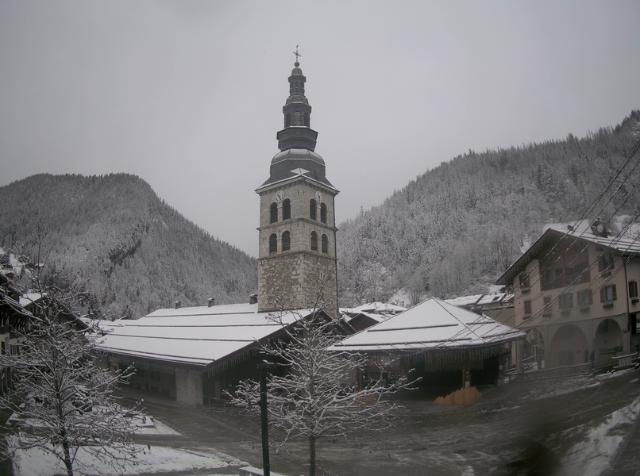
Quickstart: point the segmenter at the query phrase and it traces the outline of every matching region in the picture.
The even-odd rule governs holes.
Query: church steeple
[[[299,58],[301,56],[296,45],[294,69],[288,79],[289,83],[289,95],[283,108],[284,122],[284,128],[277,133],[278,145],[281,151],[289,149],[306,149],[314,152],[318,133],[310,128],[311,107],[305,95],[305,86],[306,79],[300,67]]]
[[[339,193],[325,176],[325,163],[322,157],[314,151],[317,135],[310,127],[311,108],[305,96],[304,86],[306,79],[300,68],[298,48],[294,68],[289,76],[290,94],[283,108],[285,127],[277,135],[280,150],[271,161],[269,178],[256,190],[260,197],[260,213],[258,261],[258,312],[275,312],[283,310],[322,308],[327,315],[338,318],[335,207],[335,196]]]

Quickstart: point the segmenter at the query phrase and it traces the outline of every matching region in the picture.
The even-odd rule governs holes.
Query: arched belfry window
[[[290,249],[290,232],[285,230],[282,234],[281,243],[281,249],[282,251],[286,251]]]
[[[328,253],[328,238],[326,234],[323,234],[321,240],[322,253]]]
[[[320,207],[320,219],[322,223],[327,223],[327,207],[325,203],[322,203]]]
[[[311,245],[311,250],[316,251],[318,250],[318,237],[316,232],[312,230],[311,235],[310,243]]]
[[[290,127],[291,125],[291,114],[289,113],[288,112],[285,116],[285,127]]]
[[[310,217],[312,220],[316,220],[317,218],[317,203],[315,199],[311,199],[310,202]]]
[[[278,221],[278,206],[275,202],[270,205],[270,223],[274,223]]]
[[[291,204],[290,199],[286,199],[283,202],[282,217],[283,221],[291,218]]]
[[[275,234],[271,234],[269,238],[269,254],[273,254],[277,253],[277,235]]]

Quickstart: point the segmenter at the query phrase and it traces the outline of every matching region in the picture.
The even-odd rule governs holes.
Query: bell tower
[[[320,308],[333,317],[337,317],[337,279],[336,234],[334,206],[337,191],[326,177],[324,160],[315,150],[317,134],[310,125],[311,107],[305,95],[305,78],[300,67],[298,51],[296,47],[296,60],[289,79],[289,95],[283,108],[284,128],[277,133],[279,152],[272,158],[269,177],[256,191],[260,197],[260,211],[258,273],[258,311],[263,312],[297,309]]]

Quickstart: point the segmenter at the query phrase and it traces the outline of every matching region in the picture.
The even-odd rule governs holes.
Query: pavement
[[[482,389],[482,400],[474,406],[463,408],[438,407],[427,401],[413,398],[401,402],[403,407],[397,413],[393,427],[383,432],[364,432],[344,438],[322,439],[318,442],[317,455],[320,475],[352,475],[356,476],[385,475],[513,475],[564,475],[563,458],[567,449],[584,439],[584,429],[601,423],[613,412],[631,404],[640,394],[640,371],[634,371],[600,381],[586,375],[558,375],[549,377],[542,373],[504,386]],[[148,412],[182,433],[181,437],[162,436],[144,437],[149,443],[186,448],[213,448],[261,467],[261,448],[258,418],[230,406],[189,407],[156,398],[146,398],[144,406]],[[285,447],[271,450],[271,470],[291,475],[307,473],[307,441],[291,441]],[[621,430],[626,432],[617,458],[612,458],[613,467],[610,474],[635,475],[640,451],[640,431],[637,424],[631,424]]]

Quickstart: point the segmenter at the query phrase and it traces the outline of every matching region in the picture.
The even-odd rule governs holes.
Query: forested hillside
[[[219,303],[244,302],[256,287],[256,269],[255,260],[227,243],[215,239],[159,199],[148,184],[136,176],[121,174],[85,177],[78,175],[41,175],[29,177],[0,188],[0,247],[25,256],[36,262],[40,244],[43,279],[86,295],[86,302],[108,317],[127,315],[139,316],[161,306],[169,306],[178,299],[185,305],[204,304],[210,296]]]
[[[564,140],[478,153],[470,151],[425,173],[394,194],[382,204],[341,225],[338,242],[341,304],[387,298],[403,287],[414,300],[428,294],[442,297],[483,291],[520,253],[521,247],[538,236],[544,223],[567,221],[579,218],[586,208],[604,189],[639,136],[640,111],[634,111],[617,127],[604,129],[580,139],[571,135]],[[637,168],[634,176],[624,183],[606,206],[595,210],[591,213],[605,219],[615,213],[634,213],[640,203],[640,175]],[[617,190],[621,183],[619,179],[612,190]]]

